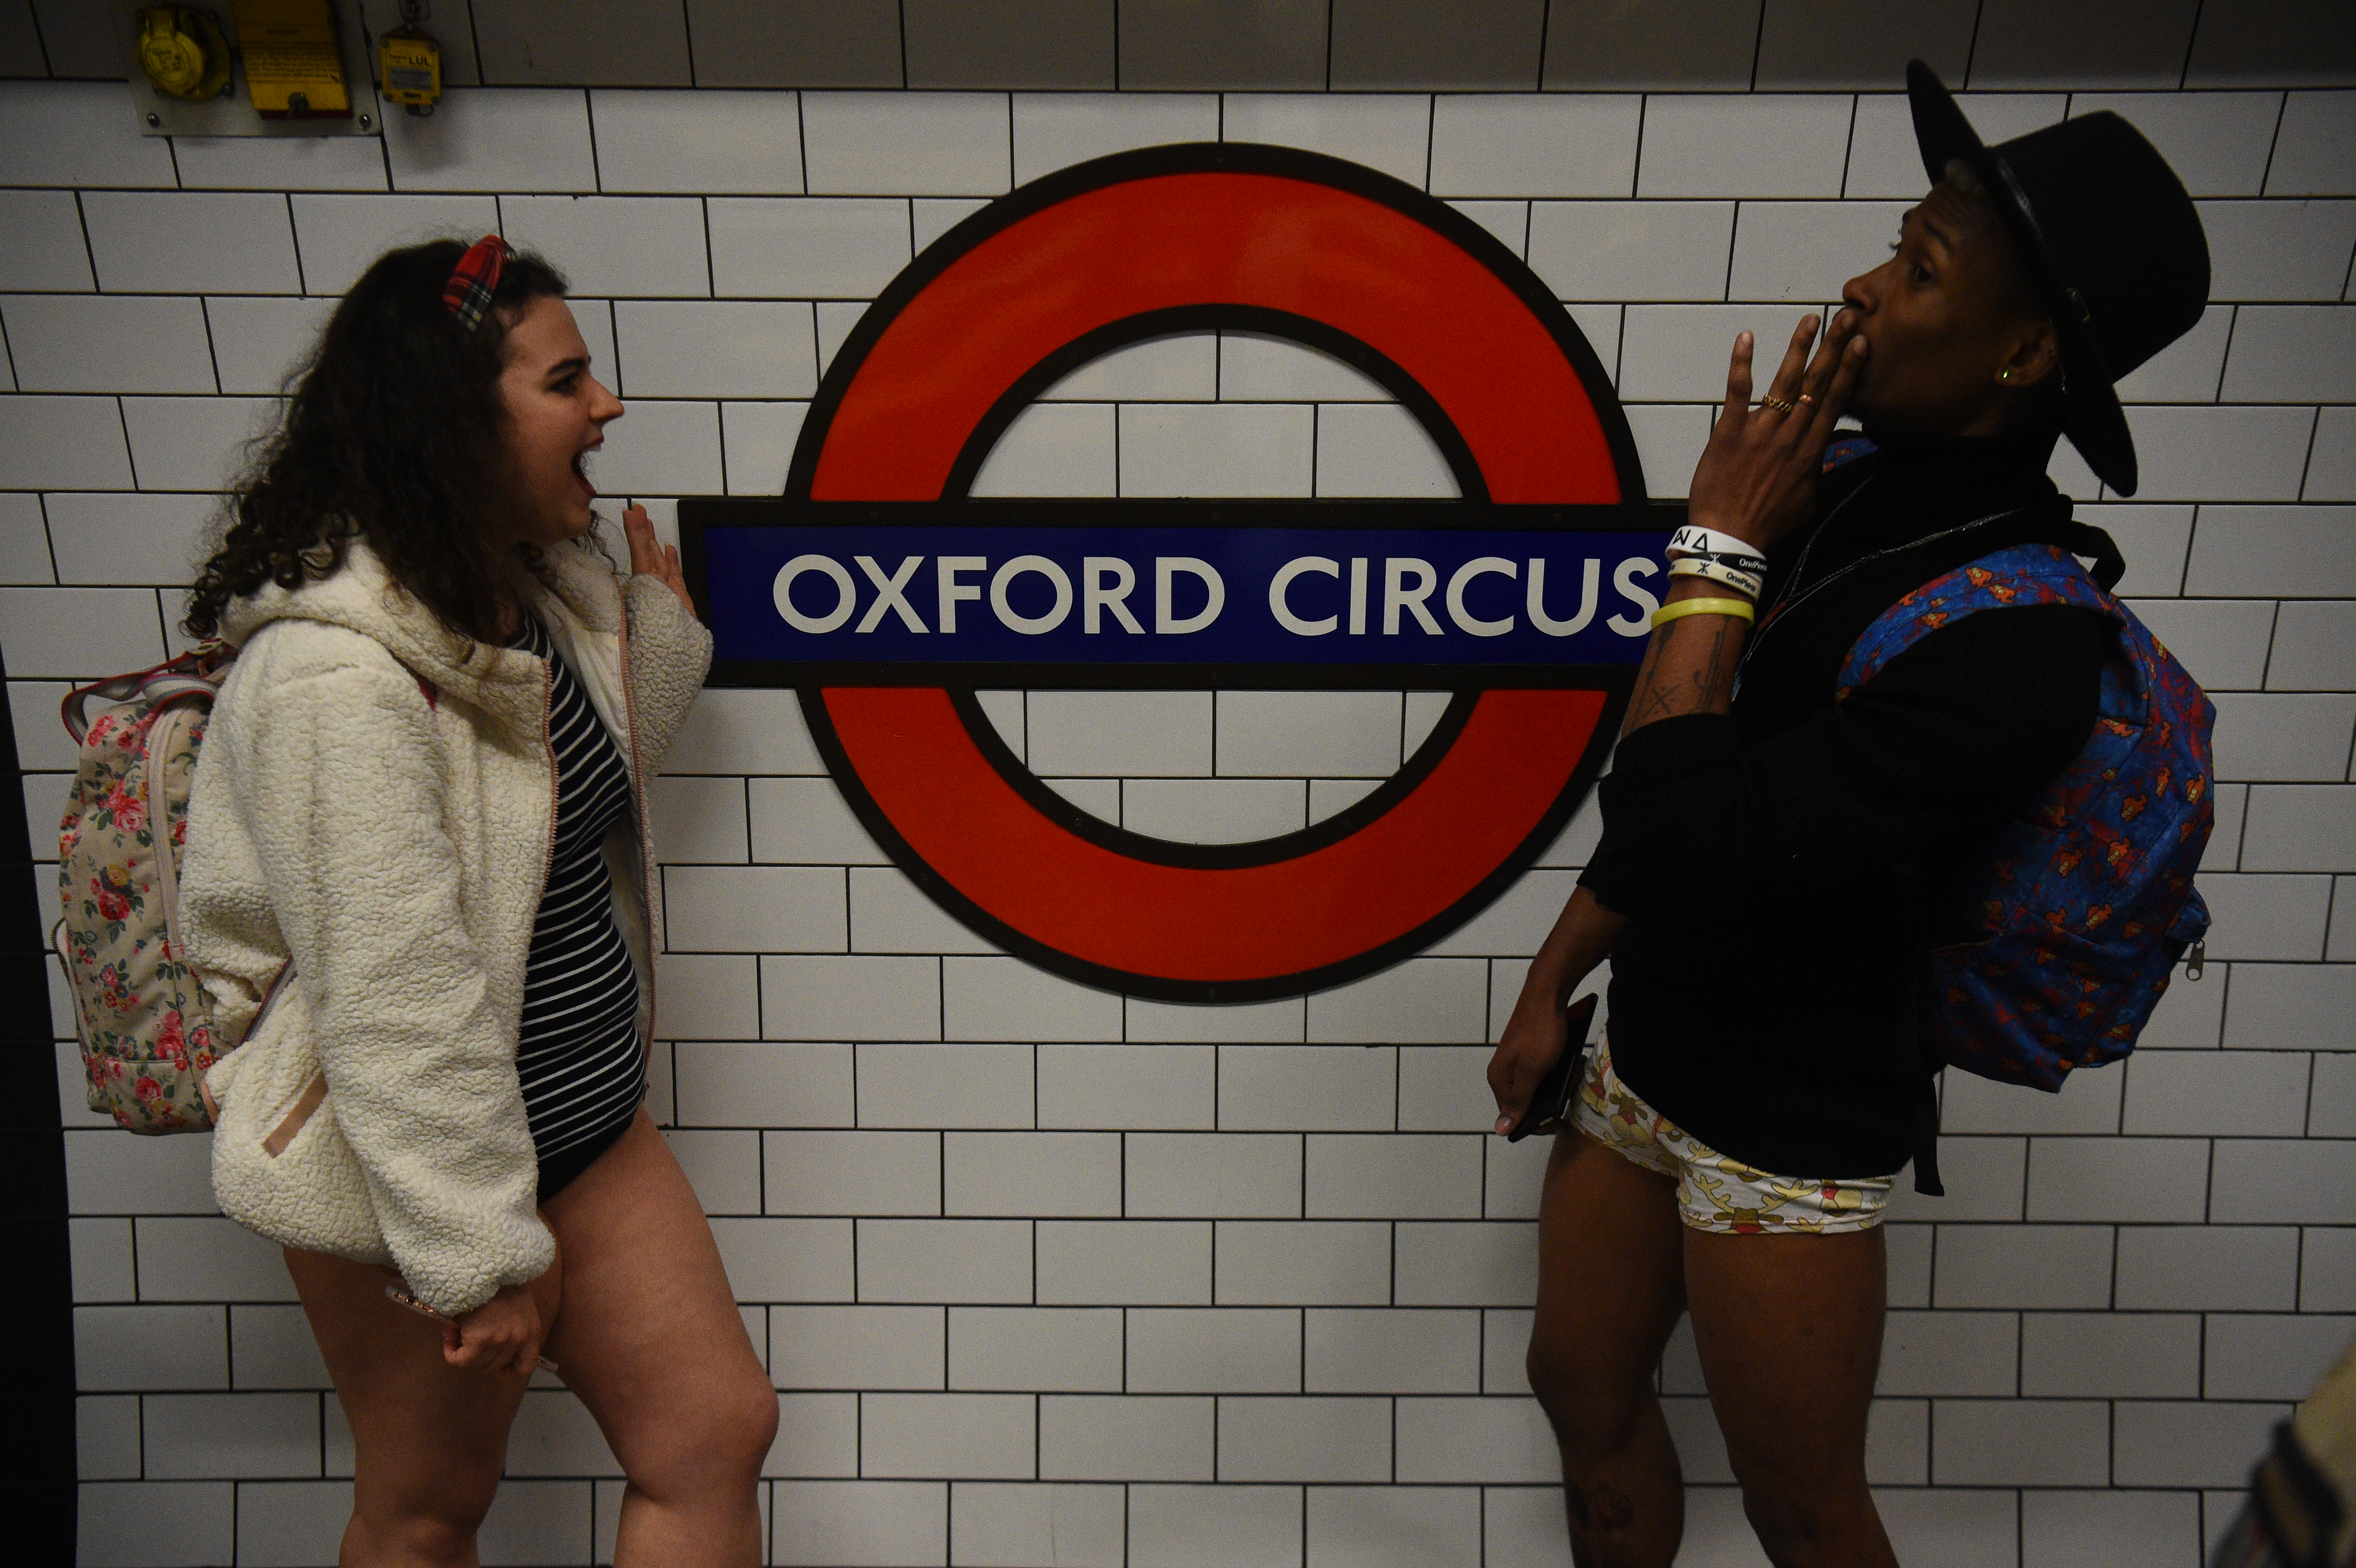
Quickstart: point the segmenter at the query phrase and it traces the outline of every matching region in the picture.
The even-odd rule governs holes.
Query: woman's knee
[[[642,1490],[658,1497],[756,1482],[779,1425],[779,1406],[775,1390],[755,1366],[749,1375],[730,1378],[724,1387],[703,1389],[680,1409],[659,1418],[659,1428],[646,1441],[626,1445],[625,1467],[631,1481]]]

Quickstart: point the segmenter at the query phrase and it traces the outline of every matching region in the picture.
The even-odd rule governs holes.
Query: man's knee
[[[1844,1474],[1844,1467],[1811,1470],[1783,1463],[1738,1463],[1734,1466],[1741,1488],[1745,1516],[1772,1561],[1805,1560],[1815,1549],[1849,1540],[1877,1516],[1861,1470]]]

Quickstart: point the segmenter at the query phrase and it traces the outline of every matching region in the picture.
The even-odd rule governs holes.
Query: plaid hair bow
[[[497,234],[488,234],[469,247],[457,262],[443,290],[442,302],[452,314],[463,333],[471,333],[483,319],[497,290],[510,247]]]

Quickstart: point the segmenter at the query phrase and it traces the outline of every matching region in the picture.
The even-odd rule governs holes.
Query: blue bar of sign
[[[1665,586],[1662,532],[1325,527],[1321,528],[835,526],[716,527],[705,535],[709,605],[720,661],[915,663],[1239,664],[1509,666],[1637,663]]]

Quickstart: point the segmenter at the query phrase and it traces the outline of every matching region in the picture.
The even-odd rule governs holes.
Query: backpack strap
[[[1985,610],[2042,604],[2070,604],[2094,611],[2123,624],[2127,617],[2123,606],[2068,549],[2058,545],[2029,544],[1993,552],[1937,578],[1902,597],[1869,625],[1851,648],[1837,681],[1836,700],[1844,700],[1890,660],[1922,637],[1968,614]],[[2088,528],[2108,550],[2106,561],[2098,560],[2098,568],[2120,560],[2107,536]]]

